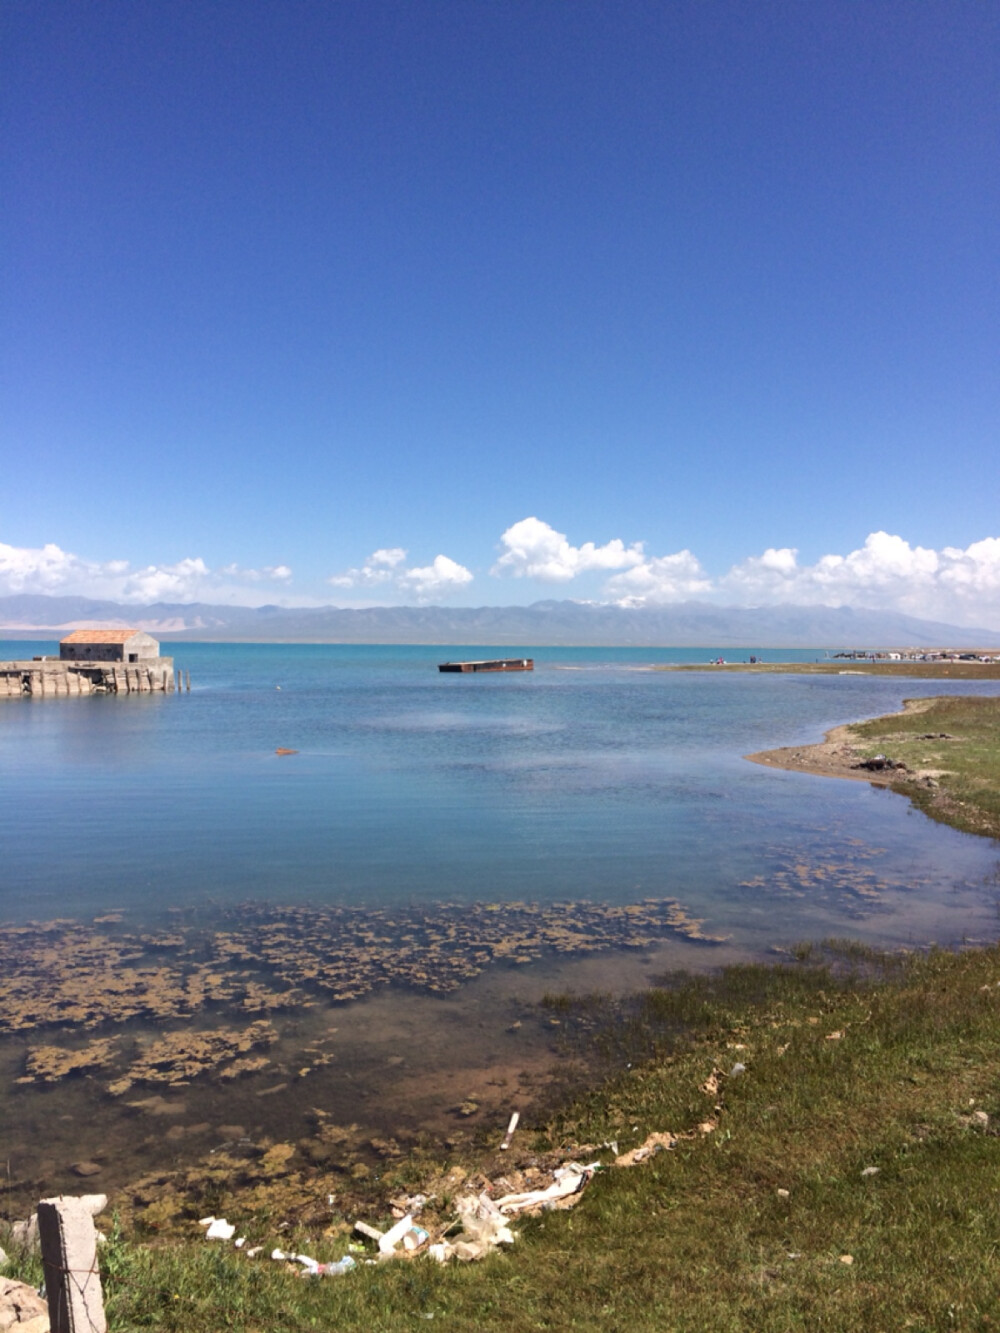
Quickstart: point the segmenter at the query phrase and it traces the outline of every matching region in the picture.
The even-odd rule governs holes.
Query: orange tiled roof
[[[61,640],[61,644],[109,644],[122,643],[142,631],[132,629],[97,629],[93,630],[83,629],[72,632]]]

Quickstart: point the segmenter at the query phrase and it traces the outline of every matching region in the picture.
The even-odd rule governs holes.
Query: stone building
[[[142,631],[126,629],[88,629],[75,631],[63,638],[60,643],[60,661],[74,661],[137,663],[160,658],[160,644],[150,635]]]

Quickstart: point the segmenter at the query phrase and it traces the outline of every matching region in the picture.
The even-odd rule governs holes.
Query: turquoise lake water
[[[814,676],[655,672],[657,662],[710,660],[716,650],[164,644],[193,680],[190,694],[0,701],[0,920],[84,918],[115,909],[154,922],[168,909],[245,901],[390,904],[448,901],[589,899],[614,903],[669,895],[749,954],[806,938],[846,934],[886,944],[997,936],[998,845],[934,824],[898,797],[865,784],[770,771],[741,758],[755,750],[816,740],[832,725],[896,710],[905,696],[996,691],[996,684],[879,679],[876,675]],[[435,664],[450,657],[533,655],[533,674],[470,676],[438,674]],[[54,643],[0,645],[4,658],[56,651]],[[745,660],[750,650],[721,652],[731,661]],[[784,654],[781,659],[815,660],[816,653]]]

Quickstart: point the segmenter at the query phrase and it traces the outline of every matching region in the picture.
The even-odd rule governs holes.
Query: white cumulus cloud
[[[453,591],[466,585],[472,581],[474,576],[469,570],[443,554],[438,554],[430,566],[409,568],[400,576],[401,586],[412,588],[419,600],[426,600]]]
[[[919,617],[987,628],[1000,622],[1000,538],[985,538],[964,549],[949,547],[938,550],[911,544],[900,536],[881,531],[869,534],[863,546],[844,555],[827,553],[813,564],[800,565],[795,548],[769,549],[732,567],[716,586],[724,599],[746,605],[789,603],[895,610]]]
[[[230,564],[213,571],[201,557],[186,557],[171,564],[150,564],[134,570],[128,561],[117,559],[102,561],[88,560],[51,543],[38,548],[19,547],[0,542],[0,594],[34,593],[81,596],[138,604],[157,601],[188,602],[196,600],[251,604],[255,601],[254,586],[268,581],[286,585],[293,575],[287,565],[268,566],[258,570]]]
[[[438,554],[430,565],[408,567],[404,564],[408,553],[403,547],[380,548],[367,558],[362,565],[330,577],[327,582],[335,587],[349,589],[367,589],[380,587],[394,590],[422,602],[452,593],[472,582],[475,577],[470,570],[443,554]]]
[[[627,606],[668,603],[699,598],[713,591],[713,583],[692,551],[685,549],[667,556],[645,558],[641,563],[608,579],[604,592],[615,601]]]
[[[643,563],[642,543],[634,543],[627,548],[620,539],[614,539],[602,546],[587,542],[578,547],[571,545],[567,537],[536,517],[527,517],[508,528],[499,539],[503,552],[491,571],[495,575],[510,573],[517,577],[533,578],[545,582],[567,582],[582,573],[594,570],[619,570]]]

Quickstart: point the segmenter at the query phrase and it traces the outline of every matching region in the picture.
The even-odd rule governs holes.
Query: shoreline
[[[852,734],[856,728],[868,723],[857,722],[838,725],[825,733],[822,741],[804,745],[781,747],[742,756],[748,761],[767,767],[825,777],[836,777],[865,782],[881,788],[891,788],[895,785],[890,771],[883,776],[854,766],[864,758],[863,747],[851,741]],[[927,711],[934,699],[904,700],[904,707],[896,713],[881,715],[870,722],[915,716]],[[906,771],[906,782],[925,780],[929,776],[936,779],[940,770],[929,769],[922,771]]]
[[[777,748],[743,756],[750,762],[794,772],[864,781],[905,797],[929,818],[975,836],[1000,839],[1000,814],[996,778],[1000,752],[1000,695],[938,696],[904,700],[901,711],[832,728],[819,743]],[[883,761],[885,767],[870,769],[860,766],[868,760]],[[924,718],[921,731],[913,721]]]
[[[919,662],[915,661],[870,661],[841,659],[836,661],[751,663],[742,661],[655,664],[651,670],[667,672],[734,672],[742,674],[801,674],[849,676],[894,677],[920,679],[945,679],[1000,680],[1000,662],[947,660]]]

